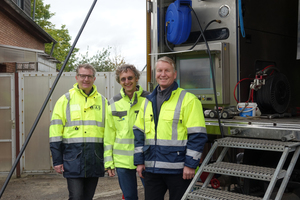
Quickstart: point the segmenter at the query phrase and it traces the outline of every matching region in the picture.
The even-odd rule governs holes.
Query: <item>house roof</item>
[[[1,0],[0,3],[0,11],[4,12],[4,13],[29,32],[34,36],[42,41],[42,42],[47,43],[57,43],[57,41],[52,37],[41,27],[35,22],[33,21],[31,17],[24,12],[17,4],[10,0]]]
[[[26,48],[13,46],[7,45],[1,45],[0,43],[0,61],[5,63],[6,62],[16,62],[20,63],[25,62],[37,62],[38,57],[42,57],[47,60],[51,62],[58,63],[60,63],[60,61],[49,55],[44,52],[45,51],[34,49]]]

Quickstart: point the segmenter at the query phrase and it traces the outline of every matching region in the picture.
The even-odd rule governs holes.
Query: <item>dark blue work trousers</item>
[[[92,200],[98,183],[98,177],[92,177],[88,178],[67,178],[67,181],[69,193],[69,200]]]
[[[138,200],[137,180],[137,176],[136,169],[130,169],[120,168],[116,168],[117,173],[120,187],[123,193],[125,200]],[[142,177],[141,180],[144,185]]]
[[[169,190],[169,199],[172,200],[181,200],[181,199],[188,187],[192,180],[193,179],[185,180],[182,178],[184,174],[158,174],[147,172],[146,171],[144,176],[145,188],[145,200],[164,200],[164,197],[167,190]]]

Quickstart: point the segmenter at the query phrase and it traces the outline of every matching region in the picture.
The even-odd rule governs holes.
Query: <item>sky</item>
[[[89,56],[95,55],[99,51],[109,46],[112,47],[111,56],[120,55],[125,58],[126,63],[135,65],[140,70],[142,70],[146,64],[146,0],[105,0],[107,1],[98,0],[80,37],[75,47],[80,49],[79,53],[85,54],[88,49]],[[70,36],[72,37],[71,44],[72,45],[94,1],[95,0],[44,0],[44,4],[50,4],[50,12],[55,13],[55,15],[50,19],[51,23],[56,25],[56,28],[60,28],[63,23],[69,31]]]

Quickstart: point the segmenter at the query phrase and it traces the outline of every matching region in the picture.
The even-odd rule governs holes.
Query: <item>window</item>
[[[18,6],[22,9],[24,9],[24,0],[17,0],[17,2],[16,2]]]

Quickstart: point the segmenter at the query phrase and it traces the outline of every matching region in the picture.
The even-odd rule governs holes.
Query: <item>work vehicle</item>
[[[300,92],[300,53],[298,25],[299,21],[298,12],[299,4],[298,0],[235,0],[155,0],[147,2],[147,75],[148,88],[150,92],[156,84],[155,77],[155,62],[159,57],[168,56],[176,60],[177,80],[179,86],[196,95],[201,101],[204,109],[211,110],[222,107],[238,107],[233,113],[239,112],[238,117],[232,115],[232,119],[221,118],[220,113],[216,111],[217,118],[206,118],[206,123],[209,140],[210,151],[206,155],[197,173],[183,199],[300,199],[300,167],[298,159],[300,151],[300,126],[299,122]],[[222,177],[226,177],[227,191],[209,188],[209,183],[214,174],[218,174]],[[202,171],[211,173],[201,186],[197,186],[197,181]]]

